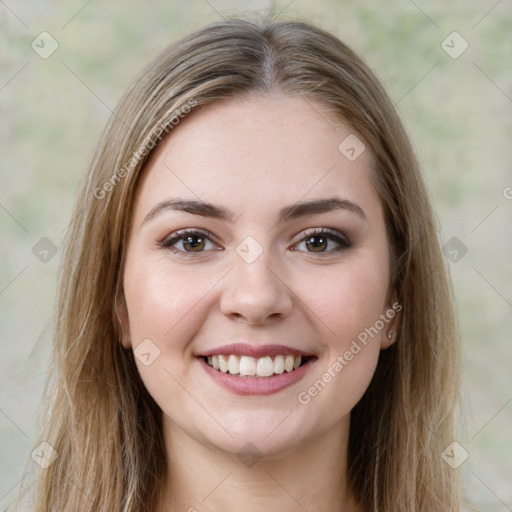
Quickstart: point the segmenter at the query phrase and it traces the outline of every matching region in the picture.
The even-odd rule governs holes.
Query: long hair
[[[459,492],[456,474],[441,458],[442,451],[453,441],[454,413],[459,397],[459,352],[450,281],[437,237],[437,226],[421,171],[402,123],[378,79],[349,47],[332,35],[305,22],[248,21],[235,19],[207,25],[170,46],[143,70],[123,96],[103,134],[83,182],[67,234],[58,287],[52,361],[46,391],[41,439],[55,450],[55,461],[37,474],[34,512],[94,512],[106,510],[133,512],[151,511],[166,471],[161,412],[139,378],[131,350],[122,349],[117,304],[124,300],[121,284],[127,232],[137,179],[149,155],[164,131],[171,137],[183,115],[194,115],[194,110],[219,100],[248,93],[278,92],[318,100],[359,135],[374,157],[372,180],[383,204],[392,260],[392,285],[403,308],[398,339],[389,349],[382,352],[371,384],[351,413],[347,468],[352,487],[366,512],[450,512],[459,510]]]

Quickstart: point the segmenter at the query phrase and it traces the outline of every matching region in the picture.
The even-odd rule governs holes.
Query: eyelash
[[[350,247],[351,243],[349,239],[334,229],[328,228],[316,228],[311,231],[303,233],[303,237],[295,244],[295,246],[312,238],[321,237],[327,238],[341,245],[339,247],[326,251],[316,253],[309,251],[303,251],[311,254],[324,255],[328,255],[334,252],[340,252]],[[164,249],[171,249],[174,254],[187,257],[205,252],[204,250],[196,253],[191,251],[186,251],[178,249],[172,247],[175,243],[183,240],[189,237],[194,237],[199,236],[207,239],[212,242],[214,237],[208,230],[184,230],[174,233],[157,244]]]

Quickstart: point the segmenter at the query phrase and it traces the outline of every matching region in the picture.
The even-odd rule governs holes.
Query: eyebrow
[[[358,205],[350,200],[338,197],[327,198],[298,203],[284,207],[279,211],[279,221],[282,222],[310,215],[320,214],[338,210],[344,210],[352,212],[367,221],[367,218],[362,208]],[[225,221],[232,222],[235,214],[226,208],[202,201],[177,199],[169,199],[161,202],[154,206],[145,217],[142,223],[143,224],[152,219],[161,213],[169,210],[180,211],[201,216]]]

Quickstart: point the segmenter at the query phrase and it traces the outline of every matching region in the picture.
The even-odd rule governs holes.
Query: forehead
[[[137,186],[135,210],[136,221],[156,203],[169,196],[205,200],[226,205],[233,210],[251,212],[262,217],[267,209],[279,209],[286,204],[339,194],[364,203],[379,201],[371,182],[372,156],[367,148],[355,159],[347,158],[345,141],[361,141],[354,131],[317,100],[301,97],[261,95],[222,100],[192,112],[161,142],[147,163]]]

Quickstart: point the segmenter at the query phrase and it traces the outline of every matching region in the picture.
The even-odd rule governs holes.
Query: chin
[[[204,434],[205,440],[211,447],[226,453],[240,457],[246,455],[252,455],[256,457],[277,458],[284,455],[289,451],[297,448],[300,443],[305,441],[303,426],[300,432],[291,425],[288,424],[288,419],[283,422],[283,418],[287,415],[281,415],[277,421],[256,423],[245,417],[238,425],[237,428],[232,428],[228,429],[231,437],[223,431],[224,435],[212,437],[210,432]]]

